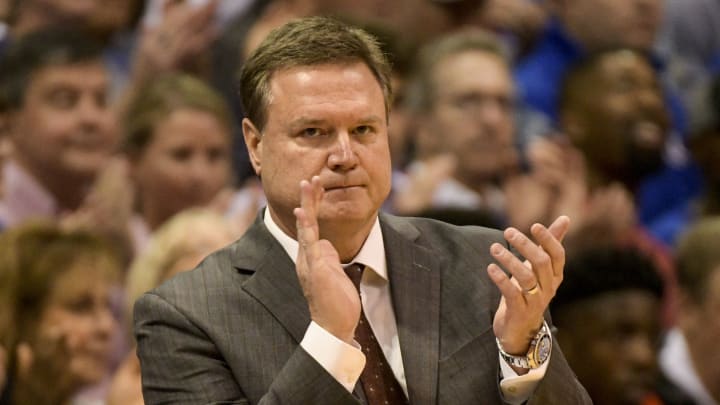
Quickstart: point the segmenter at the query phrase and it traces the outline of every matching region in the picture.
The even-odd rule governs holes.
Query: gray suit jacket
[[[298,345],[310,322],[309,311],[296,275],[293,263],[259,218],[240,240],[208,257],[194,271],[183,273],[139,299],[135,306],[135,331],[142,370],[143,394],[147,404],[247,404],[358,404],[363,402],[361,391],[352,396]],[[500,404],[498,353],[492,328],[493,316],[499,301],[499,292],[484,270],[492,260],[487,251],[492,242],[504,242],[499,231],[476,227],[457,227],[431,220],[401,218],[381,214],[381,226],[385,243],[391,292],[411,404]],[[547,373],[530,400],[529,404],[587,404],[591,402],[555,343]]]

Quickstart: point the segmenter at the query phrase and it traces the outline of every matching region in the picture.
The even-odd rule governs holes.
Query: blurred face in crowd
[[[210,203],[223,187],[229,184],[231,172],[230,149],[230,131],[214,114],[185,107],[172,112],[163,120],[156,124],[150,141],[133,165],[141,203],[141,211],[152,216],[149,225],[154,228],[181,210],[195,206],[202,206]]]
[[[625,47],[634,48],[646,51],[650,49],[654,42],[662,16],[662,6],[663,0],[554,0],[558,14],[565,25],[587,51],[594,51],[605,48],[616,47]]]
[[[435,100],[426,122],[419,130],[421,135],[430,144],[435,144],[437,149],[454,155],[458,159],[457,178],[470,185],[487,182],[503,174],[505,170],[513,167],[518,160],[513,142],[514,136],[514,90],[513,83],[507,64],[498,56],[487,52],[472,50],[447,56],[436,65],[432,76],[435,90]]]
[[[587,390],[594,403],[598,405],[638,405],[652,391],[657,373],[656,357],[660,332],[660,304],[658,299],[650,293],[640,290],[626,290],[609,292],[581,301],[553,314],[558,324],[562,325],[558,333],[558,340],[563,346],[563,350],[571,367],[576,373],[581,383]]]
[[[108,75],[102,62],[98,61],[78,64],[50,66],[38,70],[31,78],[25,93],[23,105],[13,114],[13,125],[11,136],[15,157],[28,170],[40,178],[46,175],[64,176],[70,179],[91,179],[102,168],[117,145],[117,135],[114,116],[107,101]]]
[[[588,97],[570,107],[563,114],[563,127],[573,141],[582,151],[590,164],[612,179],[625,180],[632,183],[661,168],[663,161],[662,155],[670,124],[659,84],[653,69],[643,57],[628,51],[619,51],[602,56],[592,72],[581,85]]]
[[[50,23],[55,25],[66,24],[79,25],[88,28],[94,33],[102,35],[108,35],[127,24],[131,13],[137,6],[137,0],[22,0],[27,3],[25,9],[21,8],[21,13],[28,9],[42,13],[44,17],[50,18]]]
[[[366,65],[360,62],[345,64],[325,64],[284,69],[273,73],[270,82],[270,102],[267,108],[267,122],[261,134],[247,119],[243,123],[243,129],[253,165],[261,179],[271,210],[289,235],[294,235],[295,221],[292,210],[299,205],[299,181],[318,175],[325,191],[318,210],[320,228],[327,224],[341,226],[353,226],[370,223],[389,193],[391,172],[386,109],[382,90],[377,80]]]
[[[47,299],[47,303],[42,313],[38,330],[39,342],[56,342],[48,344],[64,345],[59,350],[60,356],[67,356],[67,370],[77,387],[98,382],[108,373],[112,339],[118,327],[111,311],[111,293],[115,285],[106,272],[99,271],[98,266],[112,265],[107,260],[82,258],[58,277]],[[41,346],[35,350],[54,349]]]

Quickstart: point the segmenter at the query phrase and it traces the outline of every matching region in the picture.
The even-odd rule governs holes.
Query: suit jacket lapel
[[[438,254],[413,242],[420,236],[419,231],[407,222],[392,217],[381,215],[381,223],[385,244],[391,292],[397,324],[406,379],[411,403],[436,403],[439,353],[440,305],[441,277]]]
[[[277,240],[272,236],[263,223],[262,210],[254,224],[238,242],[233,255],[233,264],[237,271],[248,274],[255,273],[248,280],[241,284],[241,288],[260,302],[278,321],[299,344],[310,322],[309,310],[296,274],[294,264]]]

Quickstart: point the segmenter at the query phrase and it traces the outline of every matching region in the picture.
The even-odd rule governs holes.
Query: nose
[[[356,166],[358,162],[354,149],[352,136],[346,131],[340,131],[337,135],[331,148],[328,160],[328,166],[334,171],[345,171],[350,170]]]
[[[96,129],[100,127],[100,123],[109,113],[108,109],[102,105],[99,101],[89,95],[85,95],[80,102],[77,113],[82,124],[85,127]]]

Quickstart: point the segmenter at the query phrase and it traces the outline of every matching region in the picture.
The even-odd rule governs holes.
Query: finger
[[[551,234],[561,243],[568,231],[570,224],[570,218],[565,215],[560,215],[548,228]]]
[[[522,291],[518,287],[502,270],[496,263],[492,263],[488,265],[487,270],[488,275],[498,288],[501,294],[505,298],[507,303],[519,303],[523,301]]]
[[[552,277],[562,277],[565,263],[565,249],[557,238],[553,235],[549,229],[542,225],[536,223],[531,228],[531,233],[544,252],[549,256],[552,269],[552,273],[542,273],[537,275],[542,278],[542,283],[546,286],[555,285],[553,282],[551,285]]]
[[[517,281],[521,290],[529,290],[536,286],[539,282],[532,269],[525,265],[512,253],[505,247],[498,243],[492,244],[490,249],[491,253],[498,263],[512,275]]]
[[[296,229],[299,246],[299,251],[307,251],[307,256],[308,260],[312,260],[309,256],[313,256],[313,247],[319,238],[317,219],[315,215],[311,186],[307,180],[300,181],[300,207],[295,208],[293,212],[296,218]]]
[[[321,202],[324,195],[324,189],[321,184],[319,176],[313,176],[311,180],[312,191],[315,215],[317,219],[317,213],[318,213]]]

